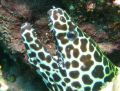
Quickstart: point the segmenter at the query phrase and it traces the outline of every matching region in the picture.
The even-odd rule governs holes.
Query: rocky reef
[[[40,76],[34,71],[34,67],[27,62],[27,56],[25,48],[22,42],[21,36],[20,33],[20,28],[21,24],[25,22],[29,22],[33,25],[36,30],[38,38],[39,38],[44,46],[53,54],[55,53],[55,46],[52,35],[51,34],[49,30],[50,30],[48,26],[48,18],[46,12],[53,6],[60,7],[64,9],[69,12],[69,14],[73,17],[74,21],[78,24],[80,28],[84,31],[96,41],[102,50],[108,57],[113,63],[120,67],[120,31],[120,3],[115,0],[100,0],[96,1],[92,0],[1,0],[0,3],[0,67],[1,65],[0,74],[0,90],[3,89],[3,91],[48,91],[48,90],[45,85]]]

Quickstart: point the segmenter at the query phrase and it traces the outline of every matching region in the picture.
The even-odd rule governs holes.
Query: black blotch
[[[48,79],[48,78],[45,73],[42,73],[42,75],[47,81]]]
[[[109,82],[113,79],[114,75],[113,71],[112,73],[107,76],[104,78],[104,82]]]
[[[66,88],[66,91],[73,91],[71,87],[70,86]]]
[[[76,58],[78,58],[79,54],[80,54],[78,49],[74,49],[73,52],[73,56]]]
[[[92,84],[93,80],[88,76],[90,75],[84,75],[83,74],[82,79],[84,83],[84,84],[88,84],[88,85]]]
[[[55,69],[58,69],[58,67],[56,63],[52,63],[52,67]]]
[[[67,83],[71,82],[70,81],[70,79],[68,78],[64,78],[64,81]]]
[[[24,35],[26,38],[27,43],[28,42],[32,42],[33,40],[32,36],[31,38],[29,31],[28,33],[25,33]]]
[[[91,91],[91,88],[89,87],[85,87],[84,90],[87,91]]]
[[[34,52],[32,52],[29,54],[30,58],[35,57],[36,57],[36,53]]]
[[[73,43],[76,45],[80,44],[79,43],[79,39],[77,37],[76,41],[75,39]]]
[[[62,22],[66,22],[65,18],[62,16],[61,15],[60,19]]]
[[[74,81],[72,84],[72,86],[78,89],[79,88],[80,90],[81,86],[80,83],[78,81]]]
[[[75,68],[79,67],[79,63],[75,60],[73,60],[72,63],[72,67]]]
[[[69,73],[70,77],[75,79],[78,78],[80,74],[79,71],[70,71]]]
[[[108,67],[106,67],[105,70],[106,74],[109,74],[110,71]]]
[[[64,11],[64,15],[67,20],[69,20],[69,17],[67,13],[65,12]]]
[[[61,83],[63,84],[61,85],[66,86],[66,83],[64,82]]]
[[[45,60],[45,56],[43,52],[39,52],[38,55],[39,57],[42,61]]]
[[[61,25],[59,22],[55,22],[54,27],[60,30],[66,31],[67,29],[67,28],[66,24]]]
[[[101,62],[102,60],[102,55],[99,55],[97,51],[94,52],[94,57],[97,62]]]
[[[87,50],[87,39],[81,39],[80,43],[81,41],[81,45],[80,49],[84,52],[88,51]]]
[[[64,78],[65,77],[67,76],[66,71],[67,70],[61,70],[63,69],[59,68],[60,70],[60,72]]]
[[[28,44],[24,43],[26,50],[29,50]]]
[[[79,37],[82,37],[83,36],[82,32],[83,31],[78,28],[77,29],[78,33],[79,33]]]
[[[56,84],[53,84],[54,90],[55,91],[59,91]]]
[[[50,63],[51,61],[51,56],[49,54],[46,58],[47,63]]]
[[[63,91],[63,87],[60,85],[58,85],[58,88],[61,90],[59,91]]]
[[[102,82],[96,82],[93,87],[92,91],[98,91],[102,85]]]
[[[49,83],[47,83],[47,87],[52,91],[54,91],[51,84]]]
[[[75,26],[71,23],[73,22],[68,22],[69,27],[69,31],[70,31],[75,29]]]
[[[47,69],[45,70],[50,71],[50,67],[43,64],[40,64],[40,67],[43,69]]]
[[[104,77],[104,73],[103,66],[101,65],[96,65],[96,66],[92,72],[92,75],[96,78],[103,78]]]
[[[59,82],[61,80],[60,76],[55,73],[56,74],[53,74],[54,81]]]
[[[103,62],[104,66],[108,65],[108,62],[106,57],[103,57]]]

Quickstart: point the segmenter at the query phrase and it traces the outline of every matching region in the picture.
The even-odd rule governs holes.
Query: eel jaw
[[[51,32],[56,45],[56,53],[54,57],[53,55],[54,61],[55,59],[58,63],[60,68],[61,67],[62,68],[65,67],[64,60],[62,56],[62,54],[61,56],[58,50],[59,43],[58,42],[55,36],[57,36],[55,34],[56,32],[54,28],[54,24],[53,17],[55,16],[52,15],[53,11],[54,8],[55,9],[57,7],[53,6],[53,9],[52,9],[51,9],[47,12],[48,16],[48,23],[49,21],[48,25],[50,28],[50,32]],[[64,68],[64,69],[65,69],[66,68]]]

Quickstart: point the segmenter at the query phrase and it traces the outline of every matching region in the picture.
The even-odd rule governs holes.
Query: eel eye
[[[71,41],[73,41],[77,39],[77,32],[73,30],[71,31],[69,31],[67,35],[68,39]]]

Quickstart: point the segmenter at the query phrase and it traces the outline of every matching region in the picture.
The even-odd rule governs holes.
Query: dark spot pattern
[[[49,83],[47,83],[47,87],[52,91],[54,91],[51,84]]]
[[[113,79],[114,75],[113,71],[110,75],[109,73],[109,76],[107,76],[104,78],[104,82],[109,82]]]
[[[109,74],[110,71],[108,67],[106,67],[105,70],[106,74]]]
[[[66,88],[66,91],[73,91],[71,87],[70,86]]]
[[[93,87],[92,91],[96,91],[100,90],[101,85],[102,87],[102,82],[96,82]]]
[[[66,20],[69,20],[69,16],[68,15],[65,11],[64,13],[64,17],[65,15]]]
[[[30,58],[35,57],[36,57],[36,53],[34,52],[32,52],[29,54]]]
[[[89,54],[87,55],[85,55],[81,56],[80,61],[84,63],[85,66],[83,66],[82,65],[81,70],[86,71],[90,69],[90,68],[94,63],[91,59],[91,55]]]
[[[77,37],[76,41],[75,39],[73,43],[76,45],[80,44],[79,43],[79,39]]]
[[[62,47],[58,47],[58,51],[60,52],[64,49]]]
[[[49,77],[50,75],[50,74],[47,70],[46,73]]]
[[[78,58],[79,54],[80,54],[78,49],[74,49],[73,52],[73,56],[76,58]]]
[[[72,63],[72,67],[74,68],[78,68],[79,67],[79,63],[75,60],[73,60]]]
[[[52,67],[55,69],[58,69],[58,67],[56,63],[52,63]]]
[[[36,35],[34,31],[32,31],[33,36],[36,37]]]
[[[58,19],[58,15],[56,14],[59,13],[55,10],[54,9],[53,16],[54,20],[57,20]]]
[[[55,91],[59,91],[56,84],[53,84],[54,90]]]
[[[53,80],[50,76],[49,79],[52,83],[53,81]]]
[[[40,60],[38,59],[35,60],[38,62],[40,62]]]
[[[79,37],[82,37],[83,36],[82,29],[81,31],[78,27],[77,30],[78,34],[79,32]]]
[[[79,82],[78,81],[74,81],[71,85],[76,88],[79,89],[81,88],[81,86]]]
[[[67,28],[66,24],[61,25],[59,22],[55,22],[54,27],[57,29],[65,31],[67,30]]]
[[[73,45],[69,45],[65,47],[67,48],[65,50],[68,58],[70,59],[71,57],[70,51],[73,50],[74,46],[73,48]]]
[[[63,14],[61,9],[58,9],[58,13],[62,15]]]
[[[45,65],[46,64],[40,64],[40,67],[43,69],[47,69],[45,70],[50,71],[50,67]]]
[[[67,76],[66,72],[67,71],[60,68],[59,67],[60,70],[60,72],[64,78],[65,77]]]
[[[94,50],[94,44],[92,44],[93,42],[92,43],[90,38],[89,40],[90,44],[89,42],[89,48],[90,52],[93,52]]]
[[[94,52],[94,57],[97,62],[102,62],[102,55],[99,55],[97,51]]]
[[[93,77],[98,78],[103,78],[104,77],[104,73],[103,66],[101,65],[96,65],[96,66],[92,72]]]
[[[26,41],[28,42],[32,42],[33,40],[33,39],[30,34],[29,32],[28,32],[23,35],[26,37]]]
[[[24,43],[26,50],[29,50],[29,48],[28,44]]]
[[[91,88],[90,87],[86,87],[85,86],[84,91],[91,91]]]
[[[42,44],[38,41],[40,40],[35,40],[35,44],[30,44],[30,47],[36,51],[40,50],[42,48]]]
[[[21,35],[22,41],[25,41],[24,37],[22,36]]]
[[[58,85],[58,87],[60,90],[58,91],[63,91],[63,87],[60,85]]]
[[[70,31],[75,29],[75,25],[72,24],[72,22],[68,22],[69,30]]]
[[[37,61],[35,60],[33,60],[34,65],[37,65]]]
[[[61,83],[63,84],[61,85],[66,86],[66,83],[64,82]]]
[[[82,79],[84,83],[85,84],[89,85],[92,84],[93,80],[88,76],[90,75],[83,75]]]
[[[66,44],[70,41],[67,39],[65,39],[66,33],[59,33],[57,36],[58,39],[61,40],[62,45],[63,44]]]
[[[79,71],[70,71],[69,74],[71,78],[76,79],[78,78],[80,74]]]
[[[66,62],[65,65],[66,68],[69,69],[71,64],[69,63],[71,62]]]
[[[46,58],[47,63],[50,63],[51,61],[51,56],[49,54]]]
[[[70,79],[68,78],[64,78],[64,81],[67,83],[71,82],[70,81]]]
[[[21,34],[26,30],[31,30],[32,29],[30,24],[28,23],[24,23],[20,26],[22,27],[21,30]],[[26,24],[27,24],[27,25],[26,26]],[[23,28],[23,26],[24,26],[24,27]]]
[[[80,50],[81,48],[82,52],[86,52],[87,50],[87,39],[81,39],[81,45]]]
[[[38,54],[39,58],[43,61],[45,60],[45,56],[43,52],[39,52]]]
[[[61,79],[59,75],[55,73],[56,74],[53,74],[54,81],[59,82]]]
[[[60,18],[60,22],[61,21],[65,23],[66,21],[64,17],[62,15]]]
[[[106,57],[103,57],[103,62],[104,66],[108,65],[108,62]]]
[[[48,78],[45,73],[42,73],[42,75],[47,81]]]

